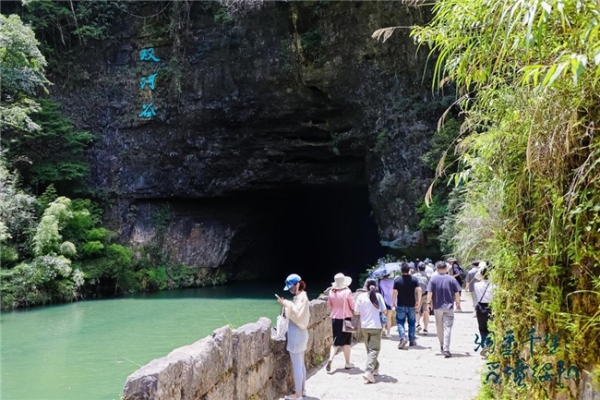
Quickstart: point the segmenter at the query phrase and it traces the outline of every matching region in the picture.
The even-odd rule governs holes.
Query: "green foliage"
[[[67,222],[73,215],[70,210],[71,200],[64,197],[60,197],[51,203],[45,211],[40,222],[37,227],[33,239],[34,246],[33,251],[36,256],[41,256],[45,254],[54,253],[58,252],[59,246],[62,240],[62,236],[59,231],[65,226]]]
[[[3,268],[9,268],[13,266],[18,260],[19,256],[17,251],[15,247],[6,245],[2,245],[0,253],[0,263]]]
[[[50,203],[57,199],[58,195],[54,185],[50,184],[46,189],[42,195],[37,198],[37,204],[38,214],[41,216]]]
[[[40,100],[41,109],[36,113],[32,115],[32,119],[41,129],[26,134],[8,135],[2,138],[9,148],[9,157],[18,168],[24,180],[25,185],[29,186],[35,191],[53,184],[63,193],[73,193],[82,192],[85,187],[84,181],[87,176],[89,168],[87,163],[84,159],[84,152],[92,142],[93,136],[87,132],[76,131],[70,121],[61,115],[59,103],[45,99]]]
[[[381,152],[384,150],[387,139],[387,137],[388,133],[386,129],[383,129],[377,133],[375,137],[375,141],[373,149],[376,152]]]
[[[91,240],[91,241],[84,243],[81,247],[81,254],[86,257],[94,257],[100,255],[103,251],[105,247],[103,243],[99,241],[95,240]]]
[[[44,255],[37,257],[30,263],[22,263],[11,269],[1,271],[0,295],[3,307],[15,307],[49,303],[59,301],[73,301],[78,295],[77,289],[83,284],[83,279],[80,271],[71,269],[71,261],[63,256]]]
[[[10,246],[19,252],[26,253],[25,243],[29,240],[29,232],[34,229],[36,222],[36,215],[35,211],[36,199],[22,191],[18,186],[18,179],[16,175],[9,172],[5,165],[4,159],[0,153],[0,242],[3,246]]]
[[[157,234],[157,237],[161,238],[165,231],[172,217],[170,205],[168,203],[159,207],[153,212],[151,217],[153,222],[153,224]]]
[[[447,215],[448,207],[447,202],[443,201],[438,195],[434,196],[428,207],[423,200],[417,207],[417,212],[421,219],[419,223],[419,227],[424,230],[438,230],[442,225]]]
[[[314,63],[318,62],[323,57],[321,49],[322,45],[322,38],[320,33],[317,29],[313,29],[300,34],[300,44],[304,58],[308,61]]]
[[[454,118],[447,118],[441,128],[433,134],[430,144],[430,149],[421,156],[421,161],[433,171],[434,171],[438,168],[445,170],[451,166],[455,165],[458,159],[458,155],[453,151],[456,141],[460,134],[460,129],[461,123]],[[456,172],[456,165],[454,168],[448,172],[452,173]],[[442,162],[440,166],[440,161]]]
[[[233,15],[229,12],[227,7],[223,6],[220,6],[215,13],[214,17],[214,21],[219,24],[224,25],[228,23],[232,22],[235,20]]]
[[[460,144],[460,167],[454,182],[465,187],[460,194],[463,204],[454,216],[454,252],[465,259],[474,248],[480,258],[490,259],[496,265],[491,277],[499,286],[493,302],[495,335],[502,338],[509,329],[518,337],[525,338],[532,326],[540,333],[558,333],[562,335],[558,353],[550,354],[547,347],[540,346],[533,355],[525,354],[528,364],[563,361],[582,370],[596,364],[600,356],[600,230],[598,215],[600,200],[600,138],[594,133],[600,114],[598,102],[600,69],[600,6],[597,2],[552,0],[543,2],[450,0],[434,4],[435,16],[430,26],[416,28],[413,34],[420,43],[426,43],[438,54],[434,82],[454,80],[461,94],[467,136]],[[529,381],[525,391],[504,377],[502,385],[492,387],[492,398],[556,398],[560,390],[555,386]],[[490,361],[499,361],[500,369],[514,364],[518,356],[503,357],[493,354]],[[564,395],[577,399],[581,385],[577,385]]]
[[[421,156],[421,161],[433,171],[437,171],[438,178],[452,174],[457,171],[457,165],[458,155],[453,151],[460,134],[460,124],[455,118],[449,117],[440,128],[434,133],[430,142],[430,149]],[[442,185],[436,189],[436,194],[426,202],[424,201],[416,203],[417,213],[421,218],[419,225],[421,229],[432,231],[439,231],[446,220],[452,216],[447,213],[449,209],[448,204],[450,193],[452,189],[446,185]]]
[[[25,7],[24,14],[24,19],[29,22],[39,35],[42,41],[49,47],[56,49],[62,46],[72,47],[74,38],[80,44],[85,44],[89,39],[102,40],[109,38],[112,23],[126,8],[126,2],[102,0],[98,1],[78,1],[22,0]]]
[[[2,84],[0,90],[0,127],[5,135],[10,132],[33,132],[40,128],[29,116],[38,109],[38,104],[33,100],[38,90],[46,90],[47,81],[45,75],[46,60],[38,49],[38,43],[31,28],[22,24],[18,15],[5,16],[0,14],[0,76],[2,76]]]
[[[60,245],[59,252],[62,255],[66,257],[71,257],[71,258],[77,254],[77,251],[75,246],[72,242],[66,241]]]

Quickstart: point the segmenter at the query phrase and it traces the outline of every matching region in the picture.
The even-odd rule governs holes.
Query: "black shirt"
[[[418,281],[415,277],[408,275],[402,275],[394,279],[394,284],[393,289],[398,291],[397,306],[415,307],[415,290],[419,285]]]

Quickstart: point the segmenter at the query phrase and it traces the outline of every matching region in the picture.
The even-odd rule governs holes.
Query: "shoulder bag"
[[[483,298],[484,298],[487,291],[491,283],[488,283],[487,286],[486,286],[481,298],[479,300],[475,307],[475,310],[481,312],[483,312],[483,310],[481,306],[481,302]]]
[[[289,320],[286,316],[285,314],[284,307],[282,307],[281,313],[277,316],[276,323],[276,332],[275,339],[278,340],[283,340],[286,338],[286,334],[288,330],[289,324]]]
[[[346,305],[348,300],[346,295],[344,299],[343,314],[344,319],[343,320],[342,331],[346,333],[357,333],[358,329],[357,325],[353,323],[352,316],[350,320],[345,319],[345,313]],[[350,296],[352,295],[350,292]]]

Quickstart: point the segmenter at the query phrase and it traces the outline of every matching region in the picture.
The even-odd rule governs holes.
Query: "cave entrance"
[[[358,275],[387,252],[380,244],[377,228],[368,199],[369,193],[366,186],[330,186],[328,187],[298,187],[265,191],[259,194],[254,193],[252,201],[256,207],[253,214],[259,217],[245,231],[252,236],[251,242],[233,266],[234,270],[252,270],[258,272],[259,278],[274,279],[281,279],[291,273],[298,273],[306,280],[320,284],[332,282],[333,276],[338,272],[342,272],[354,279],[353,288],[358,287]]]

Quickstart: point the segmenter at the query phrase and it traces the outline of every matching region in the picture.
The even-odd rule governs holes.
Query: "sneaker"
[[[379,371],[380,370],[376,369],[374,371],[373,369],[372,375],[375,376],[379,376],[380,374],[379,375]]]
[[[448,351],[444,351],[446,352],[443,352],[444,357],[447,358],[448,358],[452,357],[451,353]]]
[[[408,342],[405,338],[401,338],[403,339],[400,339],[400,341],[398,345],[398,349],[403,349],[406,345]]]
[[[428,330],[426,329],[425,328],[422,332],[422,335],[426,336],[428,334]]]
[[[302,397],[306,397],[307,396],[306,391],[305,389],[302,393]]]
[[[489,347],[484,347],[480,352],[480,356],[485,357],[489,352]]]
[[[331,368],[332,360],[328,360],[327,364],[326,365],[326,371],[329,372],[331,371]]]
[[[440,349],[441,353],[443,354],[444,352],[443,347],[441,344]]]
[[[391,338],[392,336],[391,332],[388,332],[386,336],[387,338]]]
[[[350,363],[346,363],[345,365],[345,369],[351,369],[355,368],[354,364]]]
[[[415,341],[411,341],[409,344],[410,347],[416,346],[417,344],[417,342]]]
[[[421,325],[417,325],[416,328],[416,333],[420,333],[422,330],[422,329]]]
[[[363,374],[363,378],[369,382],[371,383],[375,383],[375,379],[372,373],[368,372],[365,372],[365,374]]]

